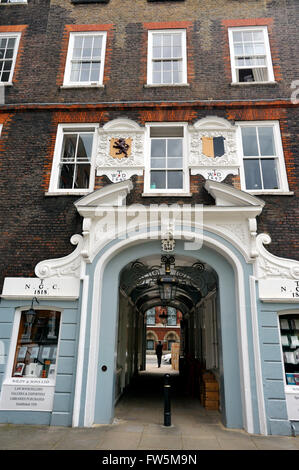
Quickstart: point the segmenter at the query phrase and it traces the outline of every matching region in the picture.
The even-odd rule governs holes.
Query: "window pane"
[[[261,177],[260,172],[260,167],[259,160],[257,159],[245,159],[244,162],[244,168],[246,185],[246,189],[251,190],[255,190],[262,189]]]
[[[90,166],[88,163],[88,165],[84,164],[78,164],[76,170],[76,179],[74,183],[74,188],[79,189],[87,189],[89,186]]]
[[[169,139],[168,142],[167,149],[167,153],[168,157],[181,157],[183,152],[182,151],[182,139]]]
[[[153,57],[154,59],[158,59],[162,58],[162,48],[160,47],[153,47]]]
[[[266,156],[271,156],[275,155],[275,146],[274,141],[273,128],[271,127],[258,127],[258,131],[261,155]]]
[[[62,157],[62,161],[67,162],[75,162],[76,153],[77,139],[77,134],[73,134],[71,135],[65,135],[64,138],[63,148]]]
[[[73,181],[75,165],[73,164],[63,164],[61,168],[59,180],[59,188],[62,189],[72,189],[73,187]]]
[[[95,62],[91,64],[91,68],[90,81],[93,82],[97,82],[99,81],[100,71],[100,62]]]
[[[165,189],[166,187],[166,172],[164,171],[151,171],[151,178],[150,185],[151,189]]]
[[[275,159],[262,159],[261,161],[263,177],[263,181],[264,189],[278,189],[278,183],[277,172],[276,163]]]
[[[258,148],[256,132],[256,128],[254,127],[244,127],[240,130],[242,131],[242,135],[243,151],[244,156],[257,156],[259,155]]]
[[[246,42],[251,42],[253,39],[252,32],[248,32],[244,31],[243,34],[243,41]]]
[[[242,41],[242,32],[235,32],[237,31],[233,32],[233,40],[234,42],[238,42]]]
[[[261,54],[259,55],[265,54],[265,48],[263,43],[259,44],[255,44],[255,54]]]
[[[1,76],[0,81],[4,82],[8,82],[9,80],[10,72],[3,72]]]
[[[166,158],[152,158],[151,161],[151,168],[161,168],[165,169],[166,167]]]
[[[154,350],[154,340],[147,340],[147,350]]]
[[[244,51],[245,55],[253,55],[254,53],[254,51],[253,44],[249,43],[245,43],[244,46]]]
[[[256,41],[262,41],[264,40],[264,36],[262,31],[254,31],[253,34],[253,40]]]
[[[92,53],[93,58],[99,58],[101,57],[102,41],[102,37],[100,36],[96,36],[95,38],[94,36],[93,49],[93,55]]]
[[[85,38],[84,36],[83,48],[82,57],[85,58],[89,58],[91,57],[91,53],[93,42],[93,37],[91,36],[86,36]]]
[[[161,82],[161,72],[153,72],[153,84],[160,84]]]
[[[152,139],[151,144],[151,156],[152,158],[163,157],[165,158],[166,156],[166,139]]]
[[[71,70],[70,79],[72,82],[78,82],[79,80],[80,75],[81,63],[75,62],[73,62],[71,66]]]
[[[80,134],[78,143],[77,156],[77,161],[90,161],[91,159],[92,148],[93,140],[93,134]]]
[[[153,47],[161,47],[162,45],[162,35],[160,34],[153,34]]]
[[[167,167],[170,168],[182,168],[183,163],[182,158],[168,158],[167,161]]]
[[[90,62],[82,62],[81,65],[80,82],[89,81],[90,70],[91,66]]]
[[[167,172],[167,185],[168,189],[182,189],[183,187],[183,172],[181,171],[171,171]]]

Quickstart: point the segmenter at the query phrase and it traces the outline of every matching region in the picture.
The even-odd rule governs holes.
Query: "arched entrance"
[[[210,266],[218,274],[218,300],[220,320],[220,332],[219,341],[221,350],[219,367],[220,373],[222,412],[223,421],[226,426],[234,428],[247,428],[252,425],[250,388],[244,386],[248,378],[247,340],[244,342],[244,335],[247,339],[245,315],[245,293],[242,267],[239,253],[227,243],[206,236],[204,247],[192,254],[193,258]],[[93,300],[98,302],[98,309],[93,302],[91,342],[86,392],[89,399],[89,405],[86,409],[85,422],[102,423],[107,423],[112,421],[114,414],[115,380],[116,360],[116,343],[118,322],[119,302],[118,293],[121,270],[131,262],[142,257],[154,255],[160,252],[160,242],[146,241],[140,235],[133,240],[120,242],[121,248],[111,247],[106,254],[106,261],[99,257],[93,274],[94,282],[94,290],[99,280],[101,285],[100,292],[93,290]],[[176,255],[185,256],[184,243],[178,240],[176,248]],[[243,321],[243,329],[239,328]],[[242,343],[239,339],[242,334]],[[95,369],[98,373],[94,374]]]

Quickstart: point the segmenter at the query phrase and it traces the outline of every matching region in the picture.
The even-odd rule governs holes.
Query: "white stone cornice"
[[[252,206],[259,207],[261,212],[265,204],[264,201],[248,193],[235,188],[233,186],[209,180],[203,185],[208,192],[215,200],[217,206],[232,206],[241,207]]]
[[[119,183],[110,184],[91,193],[77,200],[74,204],[79,213],[84,216],[84,210],[89,208],[89,214],[97,207],[108,207],[123,206],[125,199],[127,195],[133,188],[133,184],[131,180],[127,180]]]
[[[299,280],[299,263],[298,261],[285,258],[281,258],[274,255],[267,251],[264,245],[267,245],[271,243],[271,238],[268,234],[262,233],[264,234],[259,234],[256,238],[256,243],[258,254],[256,262],[255,270],[255,274],[258,279],[276,278],[285,279],[290,279]]]

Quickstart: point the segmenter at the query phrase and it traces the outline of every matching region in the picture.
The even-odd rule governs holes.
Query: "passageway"
[[[213,424],[220,423],[221,419],[219,411],[207,410],[201,405],[199,398],[199,392],[198,388],[194,390],[194,393],[190,393],[190,385],[184,376],[173,370],[170,365],[163,364],[159,370],[154,362],[144,371],[139,372],[133,379],[123,395],[118,402],[115,408],[115,420],[131,421],[137,423],[164,425],[164,392],[163,387],[165,374],[170,374],[171,392],[171,423],[173,426],[185,424],[189,426],[193,424]]]

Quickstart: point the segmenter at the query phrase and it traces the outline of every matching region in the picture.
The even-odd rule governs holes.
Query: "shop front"
[[[78,200],[75,205],[83,220],[82,235],[74,235],[70,241],[77,247],[71,254],[63,258],[42,261],[35,267],[36,278],[5,278],[0,307],[0,330],[2,346],[0,422],[88,427],[96,424],[111,423],[114,417],[114,406],[120,383],[126,384],[142,363],[146,340],[144,320],[139,307],[126,297],[126,292],[121,283],[121,273],[135,260],[149,260],[170,252],[186,269],[200,263],[206,273],[215,273],[216,285],[205,291],[207,284],[197,284],[201,300],[213,296],[218,326],[219,345],[216,362],[220,389],[220,410],[223,423],[228,428],[243,429],[249,433],[290,435],[298,429],[299,417],[299,262],[273,256],[264,246],[270,243],[269,235],[257,234],[256,217],[261,214],[264,204],[262,200],[222,183],[207,181],[204,188],[214,199],[216,205],[196,207],[190,217],[182,217],[181,207],[167,208],[156,205],[154,214],[147,208],[138,208],[125,205],[126,197],[133,188],[130,180],[107,186]],[[129,336],[139,338],[132,347],[129,366],[120,359],[126,356],[117,338],[127,322],[124,318],[133,320]],[[194,321],[188,332],[194,336]]]

